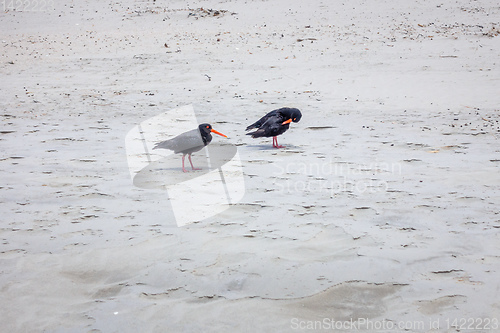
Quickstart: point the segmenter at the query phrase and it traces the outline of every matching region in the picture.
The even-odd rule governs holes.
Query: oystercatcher
[[[172,150],[176,153],[182,153],[182,166],[183,172],[187,172],[184,165],[185,157],[187,155],[192,168],[192,170],[201,170],[194,167],[191,158],[191,154],[202,149],[204,147],[208,145],[212,140],[211,132],[227,138],[227,136],[213,129],[210,124],[205,123],[199,125],[198,128],[183,133],[171,139],[154,144],[156,145],[152,149],[167,149]]]
[[[285,148],[282,146],[278,145],[277,136],[287,131],[291,122],[299,122],[302,116],[301,112],[296,108],[292,108],[284,107],[270,112],[257,121],[246,128],[246,131],[257,128],[257,130],[246,134],[252,136],[253,138],[264,137],[273,137],[273,148]]]

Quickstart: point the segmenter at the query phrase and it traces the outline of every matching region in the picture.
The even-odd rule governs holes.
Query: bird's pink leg
[[[189,153],[188,158],[192,168],[192,170],[201,170],[201,168],[196,168],[194,167],[191,159],[191,155]]]
[[[188,172],[185,168],[184,163],[185,159],[185,155],[183,155],[182,158],[182,166],[183,172]]]
[[[273,147],[276,148],[285,148],[285,146],[282,146],[278,145],[277,137],[275,135],[273,138]]]

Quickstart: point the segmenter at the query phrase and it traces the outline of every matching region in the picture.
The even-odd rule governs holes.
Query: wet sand
[[[284,1],[202,1],[189,7],[182,1],[135,1],[104,3],[91,0],[77,3],[57,3],[42,10],[6,10],[1,13],[0,91],[1,201],[0,256],[0,317],[4,330],[11,332],[205,332],[374,331],[457,332],[473,326],[475,332],[500,331],[499,271],[500,267],[500,98],[499,90],[500,10],[496,1],[404,3],[355,1],[347,3]],[[162,186],[138,186],[130,177],[125,138],[132,128],[146,119],[191,104],[200,123],[208,122],[231,139],[214,138],[212,145],[232,144],[236,146],[244,179],[244,196],[215,216],[178,227]],[[285,106],[300,108],[304,117],[278,140],[286,149],[272,149],[272,139],[251,139],[243,129],[270,110]],[[179,157],[177,170],[174,162],[150,166],[164,173],[182,172]],[[203,153],[192,155],[197,162]]]

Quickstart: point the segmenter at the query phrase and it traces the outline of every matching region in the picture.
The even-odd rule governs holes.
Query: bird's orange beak
[[[227,136],[213,129],[211,129],[211,133],[212,132],[219,135],[227,138]]]
[[[282,123],[282,125],[288,124],[292,122],[292,119],[291,118],[287,120]]]

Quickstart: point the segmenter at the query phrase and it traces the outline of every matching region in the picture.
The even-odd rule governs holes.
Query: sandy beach
[[[6,332],[500,332],[500,7],[495,0],[419,1],[198,1],[88,1],[0,3],[0,141],[1,203],[0,246],[0,323]],[[208,123],[230,138],[215,135],[209,149],[193,154],[193,160],[202,170],[183,174],[180,155],[151,151],[152,144],[196,123]],[[273,149],[271,138],[252,139],[244,129],[269,111],[286,106],[301,109],[302,119],[277,139],[287,148]]]

